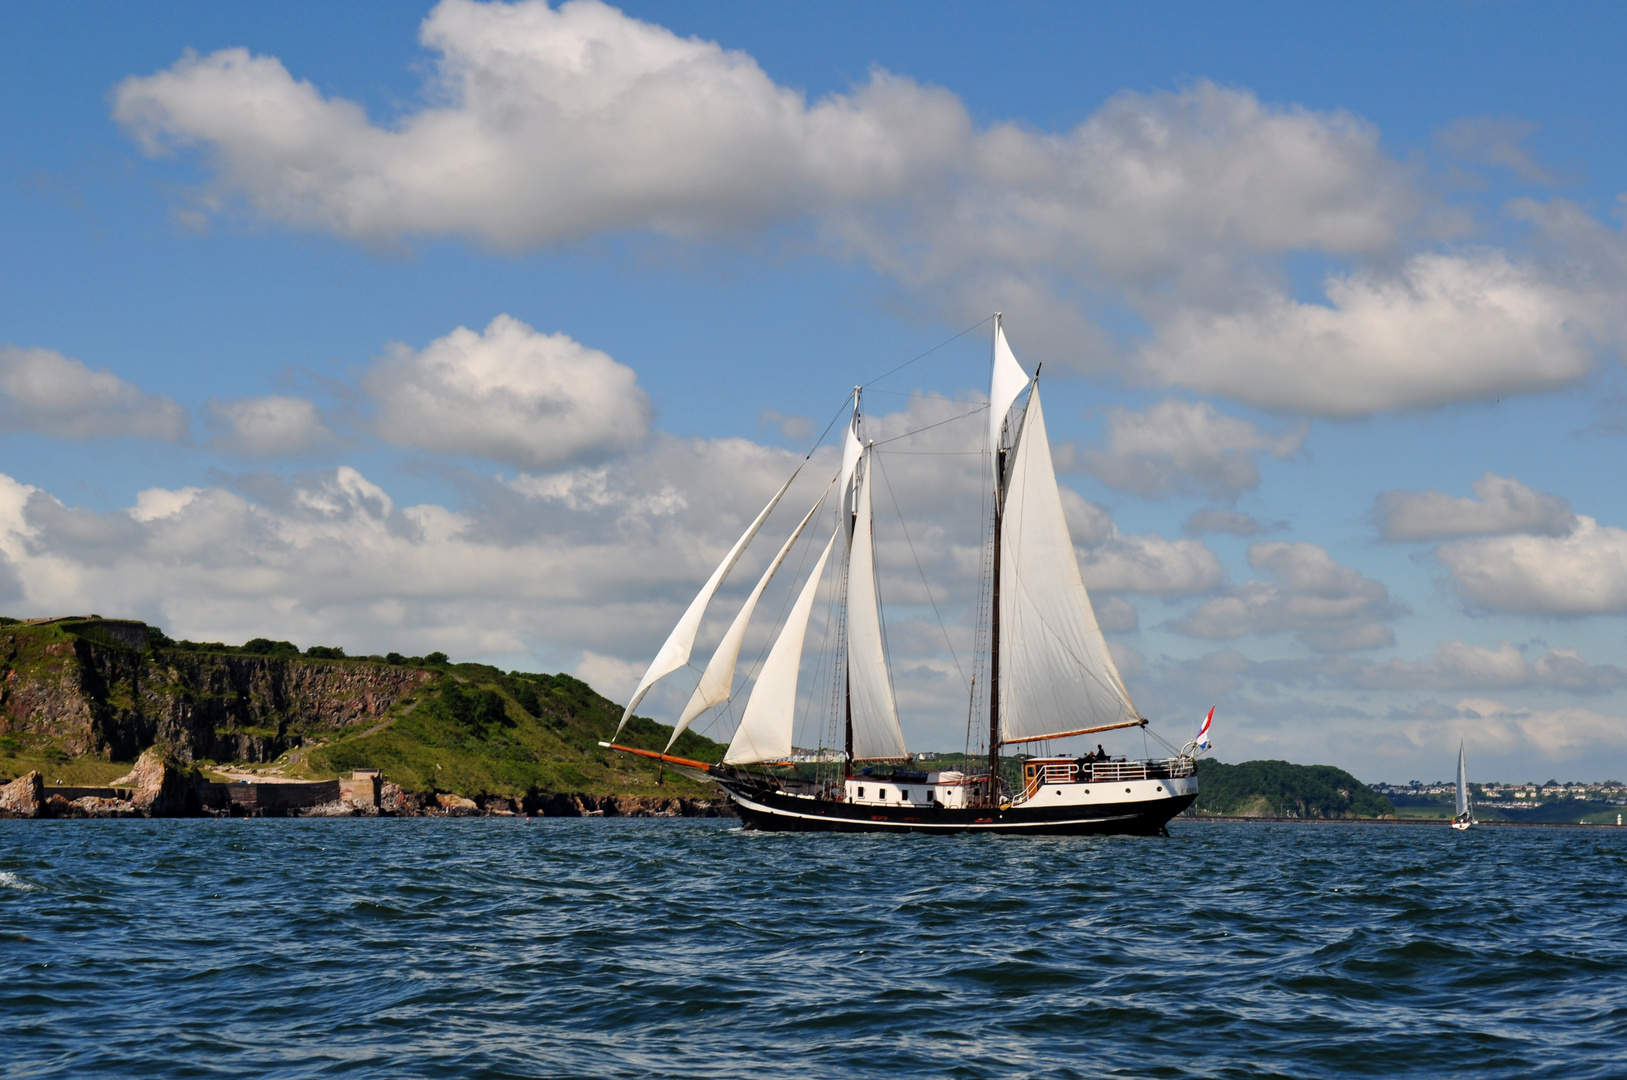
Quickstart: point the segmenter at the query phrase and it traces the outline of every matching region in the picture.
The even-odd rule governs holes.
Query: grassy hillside
[[[1372,818],[1395,815],[1395,807],[1349,773],[1329,765],[1299,765],[1283,761],[1253,761],[1230,765],[1205,758],[1198,763],[1199,795],[1194,808],[1201,814],[1312,818]]]
[[[604,749],[597,742],[610,739],[621,714],[620,708],[572,676],[509,672],[478,664],[448,665],[443,676],[403,703],[392,718],[379,724],[359,724],[316,749],[289,752],[289,775],[329,776],[374,766],[406,788],[518,795],[534,792],[704,796],[712,794],[710,786],[695,784],[666,769],[664,785],[658,785],[655,763]],[[621,737],[625,744],[660,750],[672,730],[645,718],[635,718]],[[707,761],[720,761],[724,746],[687,731],[673,749],[679,755]]]

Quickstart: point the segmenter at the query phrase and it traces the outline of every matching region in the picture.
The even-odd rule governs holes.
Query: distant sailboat
[[[996,314],[989,416],[985,433],[969,451],[987,451],[992,512],[986,596],[979,597],[988,637],[987,770],[916,772],[900,729],[877,584],[871,507],[878,466],[875,443],[860,439],[859,387],[855,389],[838,472],[784,543],[733,620],[660,753],[621,745],[614,740],[600,745],[660,761],[722,788],[749,827],[775,830],[1078,833],[1156,833],[1197,797],[1195,757],[1208,749],[1208,720],[1199,739],[1167,758],[1132,761],[1096,753],[1023,758],[1020,787],[1003,783],[1000,750],[1123,729],[1146,729],[1109,651],[1081,577],[1053,466],[1037,380],[1016,362]],[[720,764],[673,757],[669,750],[694,719],[734,698],[737,661],[756,604],[822,506],[835,513],[826,542],[778,630]],[[812,778],[788,770],[805,634],[827,564],[835,567],[841,735],[817,759],[840,762],[840,769]],[[675,627],[626,706],[623,727],[654,682],[687,665],[706,607],[792,482],[786,481],[729,552]],[[857,763],[882,763],[888,771],[854,771]]]
[[[1456,812],[1451,822],[1452,829],[1466,830],[1476,823],[1470,804],[1464,750],[1460,741],[1460,751],[1457,776],[1456,799]]]

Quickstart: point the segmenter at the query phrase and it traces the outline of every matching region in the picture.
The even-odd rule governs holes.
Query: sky
[[[1618,480],[1627,416],[1621,349],[1627,294],[1627,119],[1618,106],[1627,12],[1608,4],[628,3],[439,4],[9,5],[0,59],[0,611],[19,617],[88,612],[145,619],[177,638],[238,642],[258,636],[571,672],[623,700],[696,590],[858,386],[887,484],[875,537],[900,714],[912,750],[960,750],[966,741],[983,530],[979,474],[993,311],[1028,371],[1037,365],[1078,562],[1133,698],[1161,736],[1183,743],[1214,703],[1216,757],[1338,764],[1370,782],[1449,777],[1461,742],[1477,780],[1627,779],[1627,496]],[[663,681],[641,710],[670,723],[750,585],[836,468],[828,436],[708,612],[690,667]],[[826,604],[810,633],[799,744],[817,742],[829,679]],[[748,635],[743,677],[769,641],[769,618]],[[782,612],[797,579],[783,575],[762,608]],[[733,711],[696,726],[726,739]]]

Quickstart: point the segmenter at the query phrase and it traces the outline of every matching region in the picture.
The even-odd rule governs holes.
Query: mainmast
[[[994,506],[990,654],[989,774],[988,790],[991,807],[998,807],[1000,764],[999,750],[1000,742],[1000,590],[1001,568],[1001,530],[1003,511],[1003,484],[1005,453],[1001,446],[1002,417],[992,417],[994,477]],[[994,314],[994,347],[997,351],[1001,331],[1002,312]]]

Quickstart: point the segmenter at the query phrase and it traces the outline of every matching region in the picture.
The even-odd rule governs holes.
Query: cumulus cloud
[[[1387,587],[1334,560],[1321,546],[1306,542],[1254,542],[1246,553],[1251,567],[1271,576],[1275,581],[1249,581],[1203,603],[1168,625],[1179,632],[1203,639],[1229,639],[1248,635],[1292,632],[1299,641],[1318,653],[1389,646],[1394,640],[1393,632],[1385,623],[1407,613],[1406,605],[1389,597]]]
[[[165,71],[124,81],[115,92],[115,116],[149,154],[196,146],[208,153],[222,193],[237,194],[272,219],[376,242],[415,234],[460,233],[507,250],[554,244],[608,230],[649,229],[675,235],[739,232],[841,200],[904,191],[918,171],[963,148],[970,132],[965,110],[952,95],[879,73],[852,95],[836,95],[816,103],[773,82],[751,57],[632,18],[595,0],[575,0],[554,10],[538,0],[503,5],[444,0],[422,22],[421,43],[440,55],[427,94],[433,102],[387,126],[374,125],[360,106],[295,79],[277,59],[231,48],[205,56],[187,55]]]
[[[1152,335],[1134,359],[1141,377],[1273,409],[1345,417],[1560,386],[1584,377],[1615,323],[1609,290],[1579,277],[1570,258],[1539,265],[1487,250],[1416,254],[1393,270],[1394,259],[1457,229],[1412,168],[1385,154],[1376,128],[1350,113],[1268,104],[1249,91],[1199,82],[1177,91],[1117,94],[1072,130],[1045,133],[1007,122],[978,126],[955,94],[877,69],[849,91],[814,100],[772,81],[751,56],[632,18],[597,1],[489,3],[445,0],[421,24],[420,43],[436,55],[422,104],[386,121],[295,76],[277,58],[230,48],[123,81],[115,92],[114,117],[146,153],[200,152],[213,178],[200,199],[203,214],[240,204],[271,220],[379,244],[450,234],[507,250],[532,250],[629,229],[683,239],[737,237],[796,221],[811,228],[831,252],[861,258],[946,316],[999,308],[1019,313],[1029,342],[1061,362],[1092,369],[1120,365],[1120,347],[1101,325],[1103,310],[1140,316]],[[1357,269],[1328,278],[1325,304],[1301,302],[1276,288],[1285,258],[1305,251],[1356,260]],[[1481,125],[1445,136],[1460,148],[1518,166],[1513,135]],[[1559,231],[1568,210],[1521,204],[1511,209],[1567,245],[1581,232]]]
[[[1110,486],[1146,496],[1201,493],[1211,498],[1232,498],[1259,485],[1260,477],[1256,456],[1263,453],[1285,460],[1300,452],[1309,429],[1303,425],[1283,434],[1270,435],[1248,421],[1222,414],[1206,403],[1167,399],[1140,413],[1118,408],[1109,411],[1106,449],[1086,448],[1081,455],[1082,467]]]
[[[1329,277],[1324,286],[1330,304],[1302,303],[1278,293],[1249,306],[1216,312],[1189,305],[1161,324],[1138,358],[1142,369],[1158,383],[1226,396],[1265,409],[1349,419],[1389,410],[1417,409],[1511,393],[1550,390],[1576,381],[1591,372],[1598,344],[1609,335],[1605,315],[1595,294],[1558,283],[1496,251],[1476,255],[1426,254],[1412,257],[1395,274],[1366,270]]]
[[[1378,495],[1374,512],[1383,539],[1394,541],[1425,541],[1451,539],[1465,536],[1516,533],[1561,536],[1571,532],[1578,520],[1565,498],[1533,490],[1513,478],[1504,478],[1488,472],[1473,484],[1474,498],[1453,497],[1436,491],[1411,492],[1391,491]]]
[[[542,334],[516,319],[501,314],[479,333],[461,327],[418,352],[399,344],[367,373],[363,383],[378,410],[373,429],[389,442],[436,452],[481,457],[529,470],[546,469],[626,449],[646,436],[651,408],[631,369],[563,334]]]
[[[1486,610],[1544,616],[1578,616],[1627,612],[1627,530],[1600,524],[1590,516],[1578,515],[1571,531],[1562,535],[1512,535],[1448,543],[1436,549],[1436,557],[1447,567],[1457,588],[1471,604]]]
[[[306,399],[280,395],[239,399],[223,403],[213,402],[209,406],[212,419],[222,431],[213,442],[219,448],[254,457],[269,457],[301,453],[332,441],[333,433],[320,421],[314,403]]]
[[[1224,582],[1226,574],[1217,557],[1200,541],[1189,539],[1166,540],[1157,533],[1124,535],[1115,527],[1110,535],[1096,545],[1078,549],[1080,570],[1086,585],[1094,593],[1143,593],[1176,596],[1208,592]]]
[[[1577,706],[1554,709],[1527,708],[1487,698],[1473,697],[1457,701],[1452,720],[1438,719],[1404,728],[1417,745],[1430,745],[1442,740],[1432,737],[1443,728],[1454,736],[1474,740],[1476,745],[1494,753],[1517,753],[1552,761],[1581,751],[1593,755],[1618,751],[1627,746],[1627,718]]]
[[[0,426],[10,430],[31,431],[64,438],[83,439],[121,436],[178,441],[186,436],[188,423],[182,407],[170,398],[150,395],[108,371],[93,371],[81,362],[49,349],[0,346]]]

